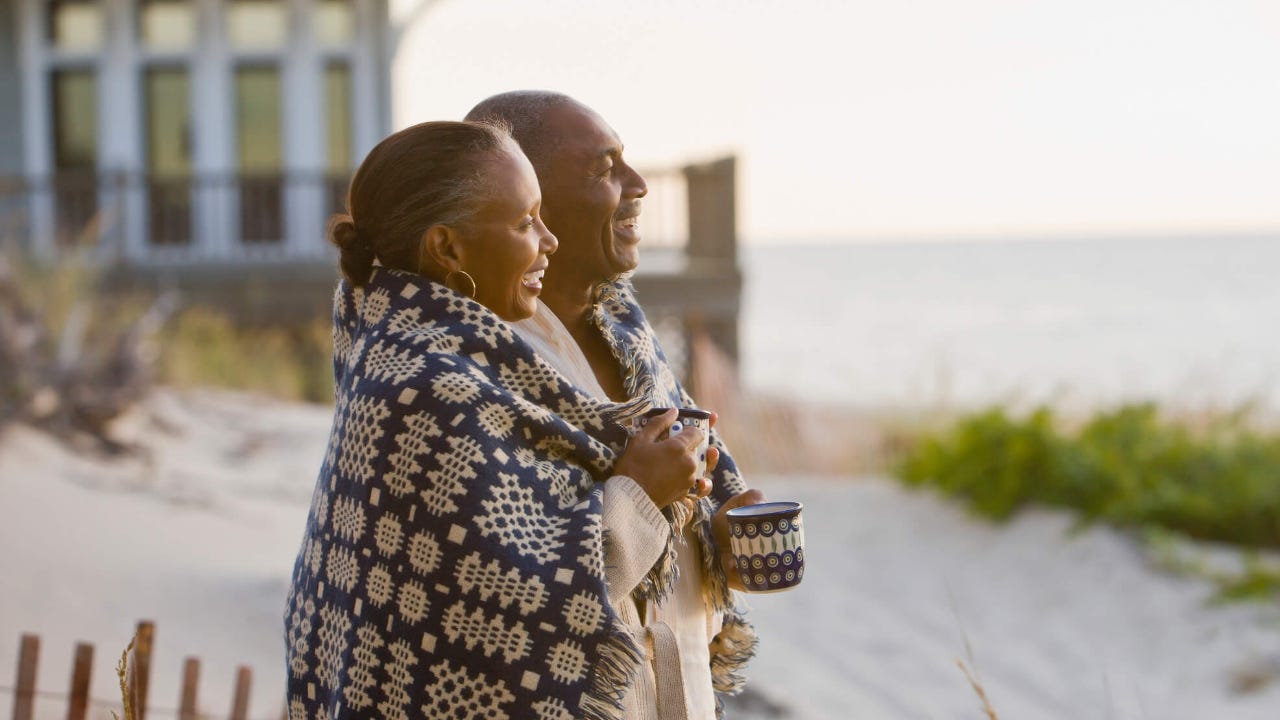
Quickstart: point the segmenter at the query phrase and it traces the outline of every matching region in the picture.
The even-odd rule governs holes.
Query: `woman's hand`
[[[697,461],[694,454],[703,440],[703,431],[690,424],[680,432],[665,439],[659,439],[677,419],[679,413],[673,408],[662,415],[651,418],[650,422],[632,436],[625,450],[614,466],[614,473],[632,478],[661,509],[686,496],[696,486],[701,494],[704,483],[696,482]],[[708,492],[710,487],[708,480],[705,486]],[[712,458],[708,457],[708,466]]]
[[[711,475],[718,463],[719,455],[719,450],[714,447],[708,447],[706,457],[706,476],[697,479],[692,494],[699,498],[708,497],[713,489],[713,483],[711,479]],[[714,428],[718,420],[718,413],[711,411],[711,416],[709,422],[709,428]]]

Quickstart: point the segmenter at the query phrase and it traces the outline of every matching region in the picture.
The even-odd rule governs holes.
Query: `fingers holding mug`
[[[691,495],[701,498],[709,496],[713,486],[712,481],[706,477],[698,477],[689,491]]]

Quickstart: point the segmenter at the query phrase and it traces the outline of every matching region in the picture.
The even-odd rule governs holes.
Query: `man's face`
[[[549,273],[564,274],[585,280],[602,281],[636,268],[638,259],[640,199],[648,192],[644,179],[624,161],[622,144],[616,133],[594,112],[574,103],[550,109],[544,121],[550,135],[560,140],[550,150],[538,173],[543,195],[542,217],[561,243]]]

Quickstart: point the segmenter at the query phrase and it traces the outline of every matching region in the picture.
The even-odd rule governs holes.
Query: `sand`
[[[808,569],[803,586],[787,593],[747,598],[762,639],[751,694],[733,706],[732,718],[984,718],[980,702],[954,661],[968,656],[1001,719],[1275,720],[1280,710],[1280,604],[1210,605],[1211,588],[1200,580],[1170,576],[1156,569],[1133,539],[1101,527],[1073,533],[1070,514],[1028,511],[1002,527],[978,521],[950,502],[878,478],[769,477],[755,480],[772,498],[798,498],[806,504]],[[228,713],[235,667],[244,662],[255,669],[251,717],[277,718],[283,683],[283,598],[331,419],[331,410],[231,393],[161,391],[123,428],[146,448],[145,457],[120,460],[84,457],[30,428],[12,427],[0,439],[0,686],[12,686],[20,632],[41,635],[40,689],[54,694],[67,689],[73,644],[80,639],[98,646],[92,694],[107,701],[115,697],[114,662],[139,618],[158,623],[151,707],[176,707],[182,657],[202,658],[200,706],[213,717]],[[40,717],[62,717],[63,704],[50,698],[39,703]],[[1251,692],[1233,691],[1234,680],[1254,678]],[[109,717],[103,705],[90,716]]]

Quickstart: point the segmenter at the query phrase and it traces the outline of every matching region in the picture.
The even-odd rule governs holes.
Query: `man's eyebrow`
[[[611,145],[601,149],[595,154],[594,159],[598,161],[606,159],[615,159],[621,156],[623,152],[623,147],[620,145]]]

